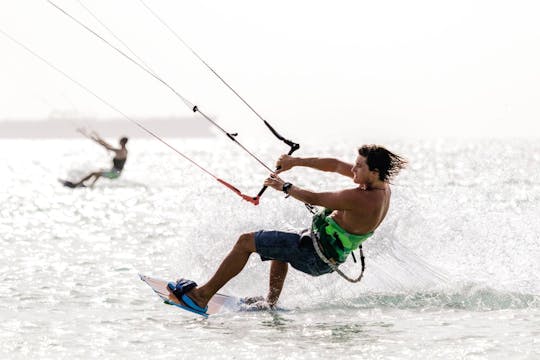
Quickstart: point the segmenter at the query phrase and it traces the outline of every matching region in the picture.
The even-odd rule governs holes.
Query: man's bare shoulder
[[[348,196],[347,207],[339,210],[334,211],[333,217],[344,229],[352,233],[359,234],[363,234],[374,230],[383,219],[388,205],[389,195],[386,191],[366,190],[358,187],[358,188],[342,190]]]
[[[375,189],[367,190],[360,187],[356,187],[356,188],[344,190],[344,194],[348,197],[352,203],[352,206],[348,208],[356,213],[364,213],[379,209],[388,201],[390,194],[389,188],[387,189]]]
[[[338,200],[342,207],[336,207],[336,209],[348,210],[353,211],[363,208],[370,204],[375,202],[375,198],[370,194],[358,187],[357,187],[340,190],[334,193],[335,199]]]
[[[353,198],[362,199],[372,200],[376,199],[380,197],[384,197],[386,190],[376,189],[370,189],[372,190],[365,189],[359,186],[355,187],[341,190],[340,193]]]
[[[117,148],[112,148],[111,151],[113,151],[116,155],[117,156],[122,157],[126,157],[128,152],[127,149]]]

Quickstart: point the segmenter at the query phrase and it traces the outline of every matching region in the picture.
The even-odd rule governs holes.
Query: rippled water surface
[[[290,270],[282,295],[280,311],[223,314],[204,320],[165,305],[137,277],[138,272],[167,279],[186,276],[200,282],[206,281],[242,232],[264,229],[303,228],[309,223],[309,214],[301,204],[269,189],[258,208],[240,200],[236,195],[156,141],[132,139],[125,172],[119,180],[100,180],[93,189],[65,189],[56,178],[76,179],[91,169],[109,166],[107,153],[84,140],[5,140],[0,142],[2,173],[0,180],[0,355],[4,358],[262,358],[288,358],[309,359],[331,357],[414,359],[425,358],[452,359],[540,359],[540,178],[540,146],[538,141],[498,140],[464,141],[389,141],[385,145],[409,158],[411,165],[395,180],[391,210],[385,222],[366,244],[367,268],[363,282],[351,285],[334,274],[315,278]],[[191,140],[176,139],[171,142],[222,178],[255,195],[266,171],[225,142],[205,139]],[[221,292],[241,296],[265,294],[269,266],[253,255],[242,273],[223,288]],[[347,179],[298,168],[284,176],[287,180],[311,189],[330,190],[352,185]],[[305,156],[320,155],[354,159],[354,143],[331,147],[307,146],[302,149]],[[254,148],[270,165],[282,149],[259,147]],[[356,275],[360,267],[350,262],[344,269]]]

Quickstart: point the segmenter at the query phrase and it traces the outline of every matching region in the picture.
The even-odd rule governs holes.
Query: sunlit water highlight
[[[93,189],[70,189],[59,186],[56,177],[78,178],[90,169],[109,166],[107,155],[85,140],[7,140],[0,143],[0,161],[3,171],[0,180],[0,280],[0,355],[4,358],[212,358],[307,359],[331,357],[414,359],[425,358],[454,359],[532,359],[540,357],[540,220],[540,178],[540,146],[535,141],[390,141],[387,146],[407,156],[412,165],[396,179],[391,210],[384,224],[366,244],[367,268],[363,282],[354,286],[334,275],[312,278],[291,269],[280,302],[285,311],[224,314],[204,321],[165,305],[136,277],[138,272],[169,279],[182,275],[204,283],[242,232],[264,229],[304,228],[310,220],[302,204],[269,190],[258,208],[248,204],[154,140],[134,140],[129,144],[130,154],[124,174],[117,181],[100,180]],[[174,145],[244,191],[255,194],[265,176],[265,170],[223,141],[176,139]],[[265,294],[269,266],[253,255],[242,274],[230,282],[221,292],[242,296]],[[313,189],[330,190],[352,185],[347,179],[300,169],[283,176],[298,185]],[[332,147],[306,147],[301,150],[305,156],[326,155],[354,159],[354,145],[350,143]],[[271,166],[281,148],[254,147]],[[356,275],[360,266],[350,263],[345,270]]]

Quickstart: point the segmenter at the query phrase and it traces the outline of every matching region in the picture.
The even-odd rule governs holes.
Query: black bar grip
[[[297,150],[300,148],[300,145],[296,143],[292,143],[290,144],[291,148],[287,155],[291,155]],[[268,186],[263,186],[257,195],[254,199],[254,200],[257,199],[258,200],[263,194],[266,191],[267,187]],[[282,167],[278,166],[276,169],[276,171],[280,169]]]

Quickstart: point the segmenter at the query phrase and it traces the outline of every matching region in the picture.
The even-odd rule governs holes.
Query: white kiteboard
[[[188,307],[182,304],[169,288],[167,286],[168,282],[167,281],[139,274],[141,280],[150,286],[159,297],[167,304],[172,305],[184,310],[189,311],[204,317],[220,313],[233,312],[247,310],[245,300],[235,297],[217,293],[209,300],[207,314],[203,314],[193,311]]]

